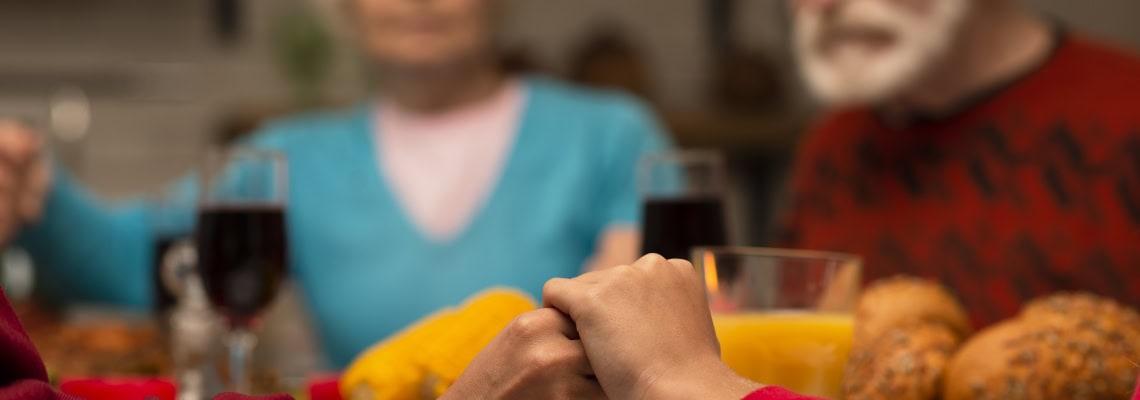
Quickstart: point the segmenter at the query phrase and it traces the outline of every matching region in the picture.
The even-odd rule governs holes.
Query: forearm
[[[585,267],[584,272],[601,270],[634,262],[640,256],[641,238],[640,229],[631,225],[612,226],[604,231],[597,243],[595,252]]]
[[[695,362],[677,369],[679,371],[665,372],[657,376],[648,376],[643,399],[675,399],[679,400],[688,399],[735,400],[743,399],[764,386],[739,376],[720,360],[713,359],[702,362]]]
[[[66,300],[77,300],[110,303],[142,308],[150,305],[152,294],[149,268],[153,259],[152,241],[147,210],[142,204],[113,208],[105,208],[61,175],[49,194],[43,215],[38,222],[22,230],[15,244],[29,251],[37,267],[38,284],[48,296],[62,297]]]

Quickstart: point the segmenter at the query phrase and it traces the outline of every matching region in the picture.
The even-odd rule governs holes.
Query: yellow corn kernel
[[[418,351],[428,343],[435,342],[434,337],[446,330],[457,315],[454,310],[443,310],[432,315],[409,327],[367,350],[352,363],[341,378],[340,391],[348,398],[354,400],[369,400],[373,399],[392,400],[417,400],[421,398],[420,385],[427,373],[417,359]]]

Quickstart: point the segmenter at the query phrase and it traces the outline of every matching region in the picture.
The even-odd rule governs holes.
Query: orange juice
[[[843,372],[852,344],[854,317],[849,315],[778,312],[770,313],[714,314],[714,324],[721,346],[722,358],[733,370],[745,377],[762,384],[781,386],[802,394],[830,398],[839,398]]]

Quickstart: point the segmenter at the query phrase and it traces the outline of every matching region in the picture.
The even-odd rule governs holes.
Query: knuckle
[[[695,271],[695,269],[691,262],[687,260],[681,259],[671,259],[667,261],[675,268],[685,271]]]
[[[545,346],[535,344],[537,345],[529,346],[525,357],[527,364],[540,371],[548,371],[558,363],[556,355],[551,353],[550,349]]]
[[[564,368],[574,364],[579,359],[580,355],[567,346],[557,346],[555,342],[543,342],[530,347],[528,358],[531,364],[542,369],[555,369]]]
[[[613,273],[620,275],[627,275],[635,271],[635,267],[631,265],[619,265],[612,269]]]
[[[652,267],[667,262],[665,258],[659,254],[653,253],[644,256],[635,263],[637,265],[643,267]]]
[[[542,332],[547,323],[546,322],[547,318],[537,311],[532,311],[517,316],[506,328],[507,333],[511,336],[521,338],[527,338],[535,336]]]

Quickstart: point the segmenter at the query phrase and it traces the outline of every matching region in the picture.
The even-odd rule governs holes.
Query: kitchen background
[[[150,193],[193,167],[205,149],[248,132],[267,119],[299,109],[345,105],[368,96],[367,69],[353,50],[350,32],[337,7],[344,0],[0,0],[0,116],[20,116],[51,136],[54,153],[92,190],[114,199]],[[814,111],[797,83],[788,49],[785,0],[502,0],[505,4],[504,61],[515,67],[631,90],[652,101],[682,146],[724,149],[729,154],[732,188],[729,211],[734,215],[733,236],[737,243],[762,243],[791,150]],[[1043,12],[1072,27],[1140,49],[1140,2],[1129,0],[1068,1],[1064,0],[1026,0]]]
[[[253,129],[260,121],[301,108],[348,105],[368,94],[368,79],[336,11],[337,0],[0,0],[0,116],[19,116],[50,135],[55,154],[90,188],[113,199],[148,193],[193,167],[204,150]],[[785,3],[780,0],[506,0],[505,61],[513,66],[635,91],[654,103],[681,145],[725,149],[731,158],[737,242],[759,242],[793,144],[814,112],[795,79],[788,54]],[[1140,49],[1140,0],[1027,0],[1040,10],[1073,27]],[[304,321],[292,321],[293,330],[277,328],[283,348],[289,348],[296,371],[317,370],[318,356]],[[276,307],[286,313],[300,307],[295,296],[285,296]]]

